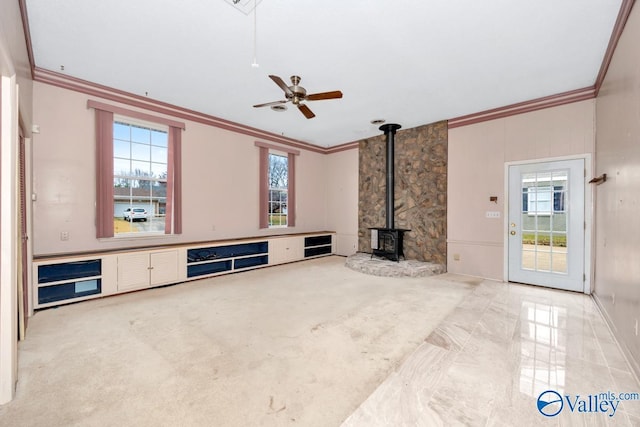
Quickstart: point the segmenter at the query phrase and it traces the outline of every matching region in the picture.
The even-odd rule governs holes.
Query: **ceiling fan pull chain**
[[[254,15],[254,50],[253,61],[251,65],[254,68],[259,68],[259,64],[257,62],[257,0],[254,0],[254,11],[253,9]]]

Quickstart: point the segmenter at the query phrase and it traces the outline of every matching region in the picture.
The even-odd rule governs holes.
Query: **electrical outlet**
[[[69,239],[69,232],[67,231],[64,231],[60,232],[60,240],[63,241],[68,241]]]
[[[485,215],[487,219],[488,218],[500,218],[501,215],[499,211],[486,211]]]
[[[455,261],[459,261],[460,259],[460,254],[455,253],[454,255],[453,253],[453,260]]]

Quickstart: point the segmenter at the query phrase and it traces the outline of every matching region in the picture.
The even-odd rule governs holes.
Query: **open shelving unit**
[[[205,278],[214,276],[335,254],[335,235],[331,232],[315,232],[186,244],[156,246],[134,249],[46,256],[35,258],[32,264],[32,308],[39,309],[90,299]]]
[[[305,237],[304,242],[304,258],[308,258],[332,254],[333,252],[333,243],[332,234],[325,234],[327,235],[322,235]]]
[[[269,263],[268,253],[268,241],[257,242],[220,246],[213,246],[193,248],[187,250],[187,277],[190,278],[200,276],[205,276],[266,265]]]
[[[100,258],[97,259],[63,262],[53,264],[39,265],[37,268],[37,282],[36,291],[37,305],[42,306],[54,305],[62,301],[69,302],[86,297],[99,294],[101,293],[102,277],[102,263]]]

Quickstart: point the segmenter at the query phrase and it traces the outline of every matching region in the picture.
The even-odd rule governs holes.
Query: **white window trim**
[[[137,126],[166,133],[168,140],[169,126],[143,120],[122,115],[114,114],[113,120],[113,124],[120,123],[127,125]],[[133,241],[146,238],[161,237],[165,237],[175,235],[171,233],[166,234],[164,230],[158,231],[124,232],[118,233],[114,231],[114,237],[108,239],[127,240],[131,240]],[[148,181],[153,182],[164,182],[158,179],[149,178]],[[114,172],[113,177],[116,178],[126,178],[125,176],[117,175]],[[168,167],[169,158],[167,156],[166,163]],[[114,206],[116,202],[114,198]],[[159,218],[164,218],[164,214],[163,216]],[[131,207],[134,207],[132,203]]]
[[[289,178],[288,173],[289,175],[288,155],[289,153],[275,149],[269,148],[268,152],[268,156],[273,155],[284,157],[287,161],[287,181]],[[273,225],[269,224],[267,229],[274,229],[289,228],[289,216],[287,212],[287,223],[283,225],[282,224],[278,225]],[[289,197],[288,190],[288,186],[285,190],[287,193],[287,202]],[[270,195],[272,189],[273,188],[269,186],[268,190]],[[272,201],[268,198],[269,203]],[[268,215],[270,214],[268,211]]]

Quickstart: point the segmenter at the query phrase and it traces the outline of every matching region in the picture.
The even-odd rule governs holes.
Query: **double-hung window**
[[[260,149],[260,165],[259,169],[260,179],[259,228],[294,227],[296,218],[295,191],[295,159],[300,153],[299,151],[260,142],[254,143]]]
[[[268,223],[268,227],[286,227],[288,224],[288,157],[284,155],[269,153],[269,174],[268,178],[269,186],[269,205],[268,214],[269,212]]]
[[[98,238],[129,236],[144,236],[156,234],[180,234],[182,220],[181,197],[181,132],[185,128],[183,123],[89,100],[88,106],[96,111],[96,168],[97,172],[96,189],[96,234]]]
[[[150,124],[134,122],[126,118],[115,117],[113,126],[114,174],[114,234],[137,233],[164,233],[167,202],[168,150],[168,126],[157,127]]]

